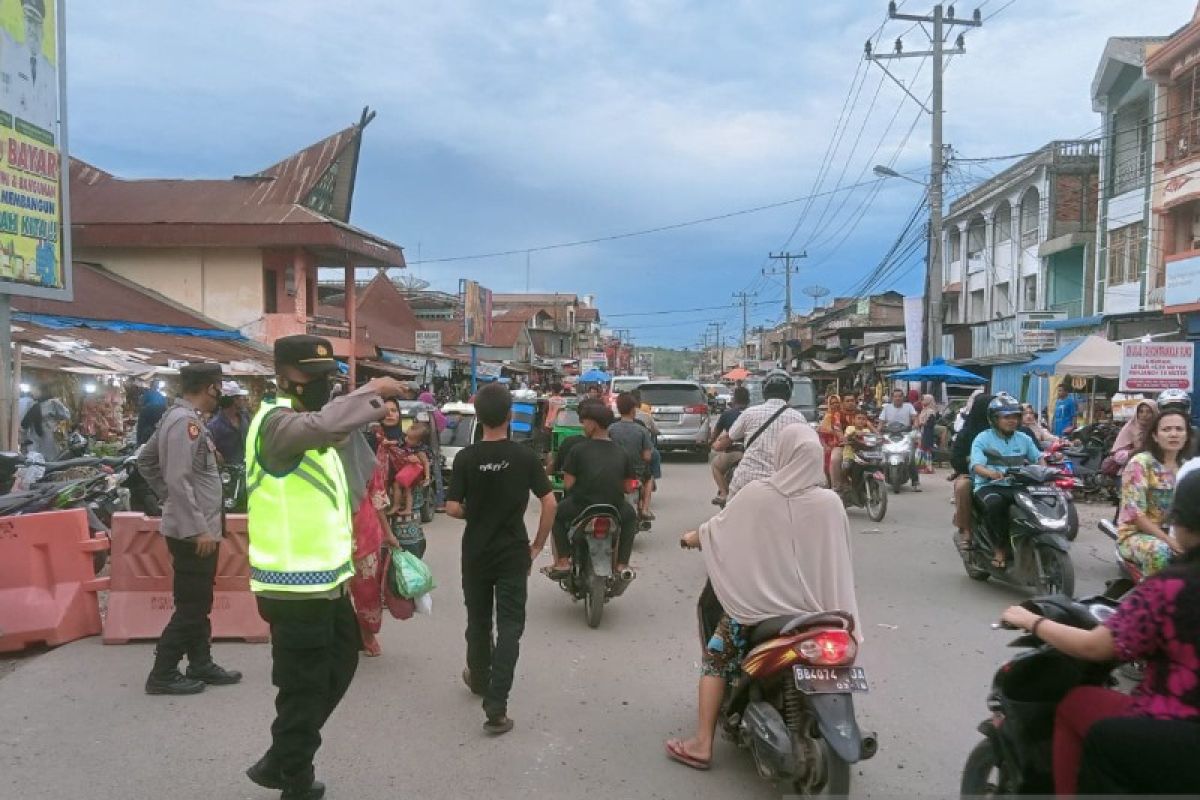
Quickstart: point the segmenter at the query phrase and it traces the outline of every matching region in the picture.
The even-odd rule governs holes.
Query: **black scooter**
[[[1073,502],[1054,482],[1061,473],[1059,469],[1037,465],[1005,466],[1004,472],[1016,488],[1015,500],[1009,510],[1008,542],[990,530],[974,497],[972,503],[972,534],[970,546],[960,551],[967,575],[974,580],[984,581],[993,578],[1033,588],[1040,594],[1074,593],[1074,571],[1067,538]],[[990,450],[987,454],[993,465],[1024,460],[1020,457],[1006,457]],[[1001,546],[1009,555],[1002,567],[993,563],[993,554]]]
[[[971,750],[963,770],[960,787],[961,797],[1032,795],[1053,795],[1052,739],[1056,707],[1069,691],[1078,686],[1110,687],[1116,684],[1112,674],[1117,664],[1086,662],[1063,654],[1030,634],[1024,634],[1009,645],[1024,649],[997,669],[987,701],[990,716],[978,726],[978,731],[986,737]],[[1074,601],[1064,595],[1035,598],[1021,605],[1044,617],[1063,624],[1090,630],[1113,614],[1118,604],[1109,596],[1096,596]]]
[[[621,528],[620,512],[613,505],[591,505],[584,509],[569,526],[569,538],[572,554],[571,575],[558,581],[561,588],[577,600],[583,599],[587,624],[591,628],[597,628],[601,621],[605,603],[610,599],[622,595],[636,574],[631,570],[617,573],[618,544]]]

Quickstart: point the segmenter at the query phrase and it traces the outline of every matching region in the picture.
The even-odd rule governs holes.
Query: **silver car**
[[[703,454],[708,452],[710,440],[710,408],[707,395],[701,384],[693,381],[669,380],[654,380],[643,383],[639,388],[643,403],[650,404],[652,415],[660,430],[657,447],[661,451],[683,450]]]

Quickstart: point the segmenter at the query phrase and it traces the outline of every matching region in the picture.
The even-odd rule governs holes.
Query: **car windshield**
[[[451,413],[446,415],[447,421],[447,427],[440,432],[440,441],[442,446],[453,447],[465,447],[471,444],[470,440],[473,416]]]
[[[650,385],[642,385],[641,392],[643,401],[653,406],[686,406],[707,404],[707,398],[703,388],[690,384],[664,384]]]

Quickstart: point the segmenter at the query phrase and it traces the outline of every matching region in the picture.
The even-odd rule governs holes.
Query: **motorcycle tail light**
[[[607,517],[596,517],[589,524],[589,529],[592,535],[596,538],[605,538],[609,533],[611,526],[611,519]]]
[[[853,663],[857,652],[857,643],[846,630],[821,630],[814,635],[799,642],[795,648],[804,661],[814,666],[835,666]]]
[[[640,481],[634,478],[632,478],[625,481],[625,492],[628,493],[637,492],[640,488]]]

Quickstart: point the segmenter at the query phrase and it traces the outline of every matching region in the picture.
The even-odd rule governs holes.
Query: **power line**
[[[729,308],[728,304],[719,306],[701,307],[685,309],[661,310],[634,312],[626,312],[614,314],[604,314],[605,318],[636,316],[651,316],[678,313],[687,313],[716,310],[721,310]],[[765,302],[751,303],[750,306],[756,306],[775,305],[777,301],[772,302]],[[752,297],[754,293],[750,293]]]

